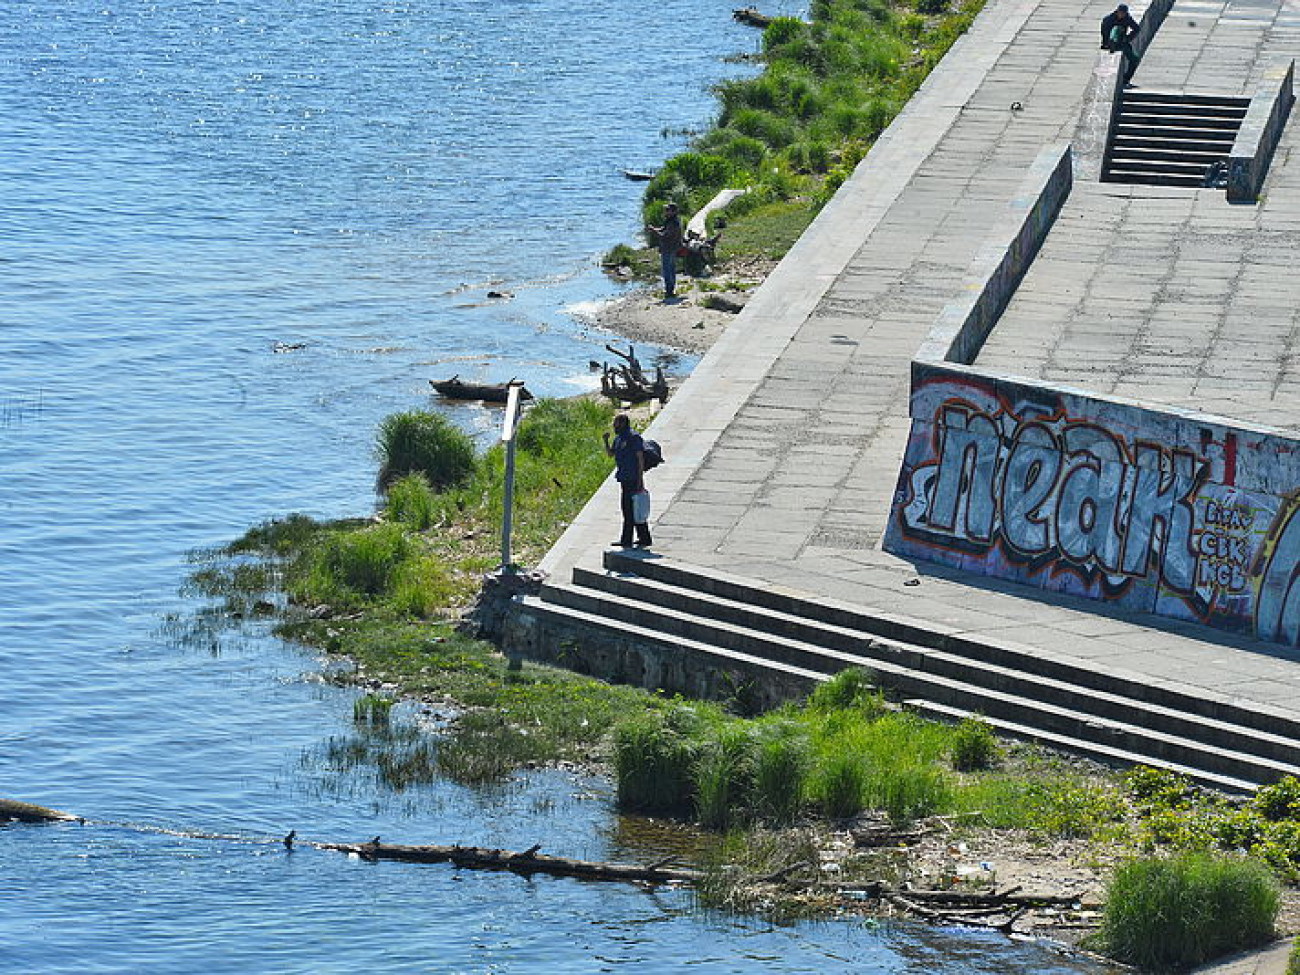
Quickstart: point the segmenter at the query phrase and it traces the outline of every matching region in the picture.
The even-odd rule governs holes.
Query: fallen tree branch
[[[352,854],[368,860],[389,860],[430,863],[450,863],[458,867],[473,869],[505,870],[528,875],[538,873],[592,880],[653,883],[695,883],[701,878],[700,872],[692,869],[667,867],[664,860],[648,866],[581,860],[537,854],[537,846],[522,852],[463,846],[382,844],[377,839],[371,842],[356,844],[316,843],[315,848]]]

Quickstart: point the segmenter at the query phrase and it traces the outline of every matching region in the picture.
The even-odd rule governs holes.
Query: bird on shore
[[[290,830],[288,834],[285,835],[282,841],[287,850],[292,850],[295,838],[296,838],[296,830]]]

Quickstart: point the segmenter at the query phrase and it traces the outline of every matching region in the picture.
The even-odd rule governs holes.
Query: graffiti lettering
[[[986,547],[999,540],[1015,558],[1030,562],[1061,558],[1086,576],[1103,575],[1116,584],[1126,575],[1145,575],[1153,558],[1166,569],[1165,583],[1186,592],[1193,585],[1196,550],[1191,544],[1192,510],[1186,499],[1194,484],[1195,458],[1184,452],[1167,452],[1154,445],[1143,445],[1135,461],[1121,440],[1097,424],[1035,419],[1016,423],[1008,437],[999,432],[1004,417],[991,416],[966,403],[945,403],[935,429],[937,462],[917,468],[912,477],[913,502],[903,511],[906,530],[931,538],[941,536],[965,549]]]

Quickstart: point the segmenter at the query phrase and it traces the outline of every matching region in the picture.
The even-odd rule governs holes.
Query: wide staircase
[[[553,634],[582,634],[584,639],[633,642],[653,647],[660,656],[683,666],[729,674],[730,686],[739,691],[736,673],[782,686],[810,688],[848,666],[866,667],[893,697],[921,714],[948,721],[979,714],[1003,735],[1034,741],[1117,765],[1145,764],[1172,769],[1213,787],[1243,793],[1288,774],[1300,775],[1300,721],[1140,679],[1036,656],[1026,647],[944,633],[925,624],[842,604],[821,603],[673,561],[606,552],[603,569],[576,567],[571,583],[546,583],[539,595],[525,598],[525,609]]]
[[[1249,104],[1249,99],[1208,95],[1126,91],[1122,95],[1103,161],[1101,181],[1137,184],[1197,187],[1221,185],[1233,143]]]

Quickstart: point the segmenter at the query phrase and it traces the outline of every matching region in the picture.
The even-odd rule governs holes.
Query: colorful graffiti
[[[1193,415],[1154,411],[1135,404],[1103,401],[938,370],[914,387],[911,434],[894,501],[886,548],[893,552],[1016,581],[1295,644],[1300,634],[1300,520],[1290,499],[1300,487],[1296,442],[1198,421]]]

